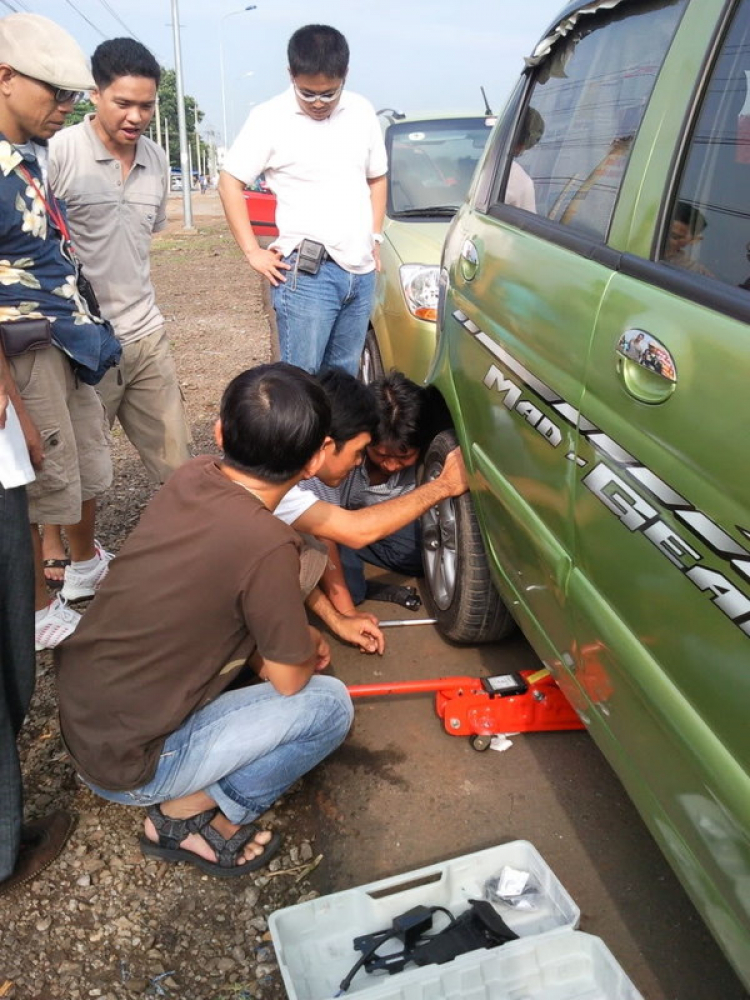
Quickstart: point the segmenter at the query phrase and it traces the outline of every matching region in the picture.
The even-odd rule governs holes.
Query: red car
[[[263,180],[259,178],[244,192],[249,218],[256,236],[265,236],[274,237],[278,235],[278,230],[275,224],[276,197],[266,186]]]

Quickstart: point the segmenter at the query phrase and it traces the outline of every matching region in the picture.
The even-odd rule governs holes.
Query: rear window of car
[[[531,211],[598,239],[606,237],[629,156],[655,83],[686,5],[686,0],[651,0],[581,17],[573,30],[557,42],[549,55],[538,67],[512,144],[511,161],[495,200]]]
[[[750,0],[742,0],[712,70],[696,123],[691,134],[686,157],[661,249],[661,261],[699,276],[711,278],[750,291]]]
[[[468,190],[477,162],[483,151],[495,119],[483,116],[475,118],[415,121],[393,124],[388,129],[386,143],[389,159],[389,183],[388,214],[392,217],[428,215],[450,217],[462,203]]]

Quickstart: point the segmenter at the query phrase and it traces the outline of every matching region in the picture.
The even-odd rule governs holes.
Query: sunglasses
[[[332,91],[325,93],[315,93],[305,92],[299,89],[295,82],[293,84],[294,90],[299,99],[307,103],[312,104],[317,102],[321,102],[327,104],[334,102],[340,95],[343,88],[343,82],[339,87]]]
[[[32,77],[25,77],[39,84],[51,93],[54,97],[56,104],[61,105],[71,103],[77,103],[85,99],[86,93],[82,91],[72,90],[57,88],[46,82]]]

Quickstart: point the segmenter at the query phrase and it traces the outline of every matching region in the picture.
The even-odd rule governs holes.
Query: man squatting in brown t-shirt
[[[242,875],[267,863],[280,846],[280,838],[251,824],[294,782],[334,750],[344,740],[354,715],[347,689],[338,679],[318,674],[330,661],[329,649],[317,630],[308,625],[300,589],[300,537],[271,512],[290,487],[319,469],[331,416],[326,395],[315,379],[299,369],[281,362],[245,371],[231,382],[223,396],[216,440],[225,453],[222,461],[204,455],[178,468],[148,506],[74,635],[57,650],[59,705],[62,736],[82,778],[104,799],[147,807],[142,851],[166,861],[187,861],[214,875]],[[266,683],[225,690],[248,661]]]

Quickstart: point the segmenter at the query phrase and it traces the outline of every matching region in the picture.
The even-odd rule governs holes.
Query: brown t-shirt
[[[165,738],[181,726],[187,717],[222,691],[256,648],[264,658],[287,664],[301,664],[314,653],[299,585],[299,540],[296,533],[267,510],[256,497],[224,475],[215,459],[201,456],[178,469],[156,495],[111,567],[107,578],[74,633],[57,651],[59,711],[63,738],[82,776],[111,791],[135,789],[152,779]]]

